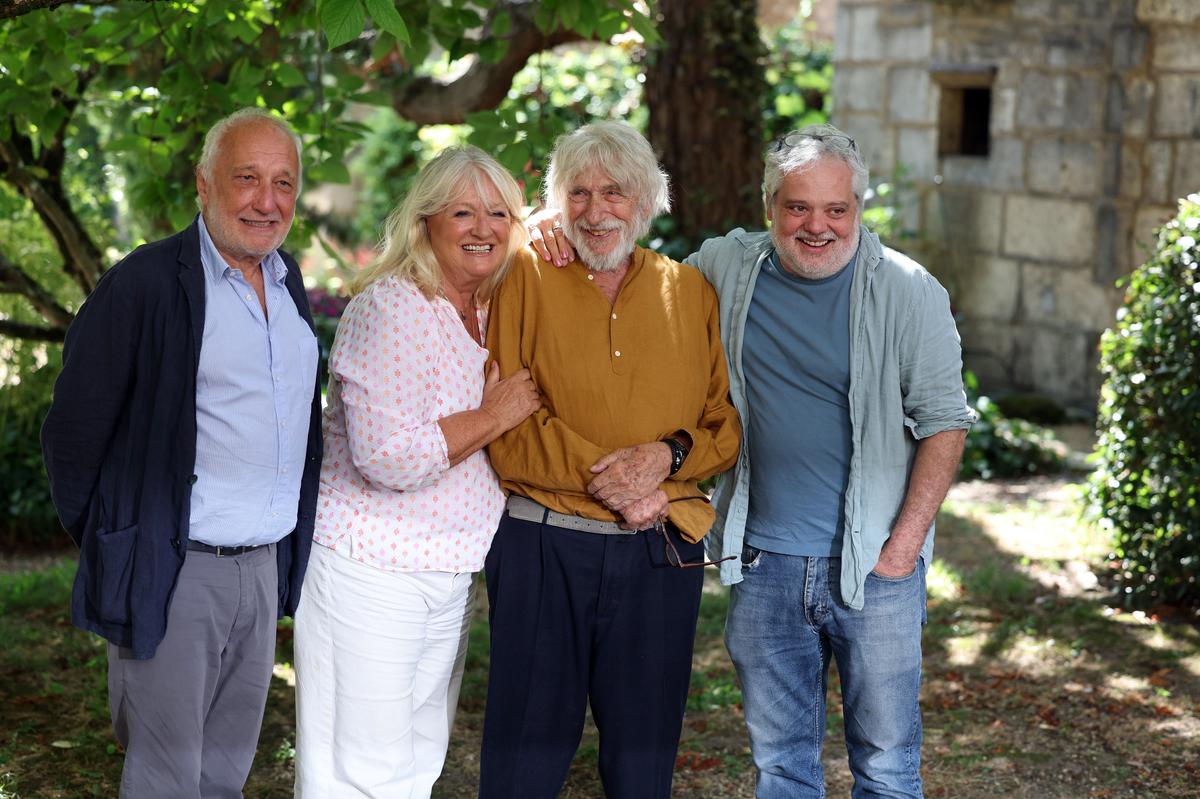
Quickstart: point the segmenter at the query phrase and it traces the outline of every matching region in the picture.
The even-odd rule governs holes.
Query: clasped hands
[[[615,450],[603,457],[590,467],[590,471],[597,476],[587,485],[588,492],[612,511],[622,517],[621,528],[629,530],[639,530],[651,527],[654,523],[667,517],[668,503],[667,495],[660,487],[669,475],[671,460],[671,448],[664,442],[651,442]]]

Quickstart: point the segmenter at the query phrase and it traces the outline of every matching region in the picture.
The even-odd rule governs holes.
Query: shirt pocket
[[[315,384],[318,361],[318,353],[319,345],[317,337],[307,330],[306,325],[299,335],[296,344],[297,360],[290,372],[298,376],[297,386],[302,389],[311,389]]]

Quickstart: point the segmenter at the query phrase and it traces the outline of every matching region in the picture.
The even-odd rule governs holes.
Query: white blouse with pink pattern
[[[478,451],[451,469],[439,418],[480,406],[488,351],[470,338],[455,309],[444,297],[429,301],[411,282],[390,276],[375,282],[350,302],[341,319],[329,362],[330,380],[323,426],[324,450],[314,541],[383,570],[469,572],[480,570],[503,511],[504,497],[484,451]],[[480,310],[479,330],[486,330],[486,313]]]

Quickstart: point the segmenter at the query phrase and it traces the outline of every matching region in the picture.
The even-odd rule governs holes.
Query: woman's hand
[[[507,378],[501,379],[498,365],[494,360],[489,367],[483,392],[483,397],[480,409],[493,418],[499,426],[498,434],[510,430],[533,413],[542,405],[528,369],[523,368]]]
[[[533,248],[542,259],[559,267],[564,266],[575,259],[575,253],[563,227],[563,219],[561,211],[554,209],[544,209],[529,217],[526,222]]]

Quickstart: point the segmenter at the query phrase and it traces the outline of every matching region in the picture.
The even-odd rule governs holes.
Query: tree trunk
[[[764,225],[761,191],[763,142],[762,103],[767,88],[761,62],[765,54],[756,23],[757,0],[658,0],[660,46],[650,54],[646,71],[645,100],[649,113],[648,135],[672,181],[672,216],[678,234],[697,244],[706,235],[724,233],[736,225],[760,230]]]

